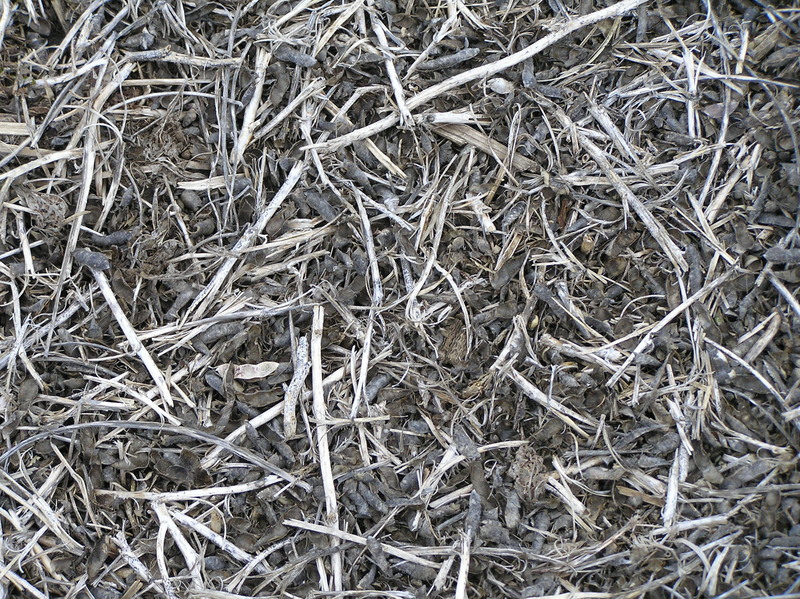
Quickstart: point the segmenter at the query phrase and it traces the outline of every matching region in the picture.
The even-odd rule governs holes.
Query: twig
[[[137,333],[125,314],[108,282],[105,274],[100,270],[92,267],[91,271],[106,302],[129,343],[132,351],[136,353],[150,374],[162,398],[167,405],[172,407],[174,403],[170,393],[164,376],[147,349],[139,339]]]
[[[321,347],[324,322],[324,307],[315,305],[312,327],[311,348],[313,413],[315,418],[320,470],[325,498],[326,514],[326,522],[335,530],[339,529],[338,503],[330,458],[328,431],[326,421],[328,417],[325,401],[322,372]],[[331,567],[333,575],[333,591],[342,591],[342,564],[341,555],[338,551],[331,556]],[[338,544],[338,538],[334,536],[331,542],[334,546]]]
[[[302,529],[321,534],[325,534],[341,540],[356,543],[363,546],[367,545],[367,538],[342,531],[336,528],[314,524],[294,519],[287,519],[282,523],[286,526]],[[381,542],[381,547],[385,553],[413,563],[432,568],[438,568],[439,564],[419,557],[409,552]]]
[[[235,559],[247,565],[249,565],[254,562],[254,557],[208,527],[178,510],[170,510],[169,513],[175,520],[206,538]],[[261,562],[257,562],[252,566],[259,574],[268,574],[271,570]]]

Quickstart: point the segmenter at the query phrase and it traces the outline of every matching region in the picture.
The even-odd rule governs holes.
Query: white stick
[[[164,376],[148,351],[140,341],[136,332],[117,300],[111,288],[105,275],[101,270],[91,269],[93,275],[103,296],[118,324],[122,330],[132,349],[139,357],[150,374],[162,398],[167,405],[173,406],[174,402],[171,396]]]
[[[172,510],[168,513],[176,520],[206,538],[238,561],[248,565],[253,562],[254,557],[205,525],[185,514],[176,510]],[[254,564],[254,569],[261,574],[267,574],[271,571],[262,563],[259,562]]]
[[[174,521],[163,503],[153,502],[151,505],[161,524],[171,535],[182,555],[189,571],[193,586],[195,590],[204,590],[202,579],[200,556],[198,554],[186,539]]]
[[[298,340],[294,363],[294,373],[290,383],[286,391],[283,407],[284,437],[287,440],[295,435],[297,419],[296,412],[298,401],[302,394],[307,376],[311,368],[311,364],[308,354],[308,341],[305,335]]]
[[[328,526],[324,526],[294,519],[288,519],[283,522],[283,525],[298,528],[321,534],[326,534],[342,540],[365,546],[367,542],[365,537],[342,531]],[[381,542],[381,548],[385,553],[409,562],[436,569],[440,568],[440,564],[420,557],[414,554],[387,544]]]
[[[257,50],[255,62],[255,76],[254,93],[245,111],[236,151],[236,159],[241,160],[247,147],[252,139],[255,126],[255,119],[261,100],[266,71],[271,55],[265,48],[261,47]]]

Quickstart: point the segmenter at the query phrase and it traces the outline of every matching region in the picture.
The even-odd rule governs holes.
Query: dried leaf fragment
[[[253,380],[262,379],[274,373],[280,365],[278,362],[266,361],[255,364],[243,364],[234,366],[233,374],[234,378],[242,380]]]

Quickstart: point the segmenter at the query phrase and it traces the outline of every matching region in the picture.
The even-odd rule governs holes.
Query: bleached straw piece
[[[12,10],[10,0],[2,0],[0,3],[0,49],[3,47],[4,35],[11,18]]]
[[[72,160],[81,157],[83,152],[79,149],[70,149],[51,152],[42,152],[42,156],[34,160],[25,162],[19,166],[2,173],[0,173],[0,182],[8,179],[13,180],[23,175],[47,164]]]
[[[245,111],[236,149],[236,159],[241,160],[252,138],[255,125],[255,118],[261,101],[266,71],[271,55],[264,47],[258,47],[254,66],[255,74],[255,79],[253,95]]]
[[[202,581],[201,564],[201,560],[198,554],[186,539],[172,518],[166,507],[163,503],[153,502],[151,505],[161,524],[170,534],[173,538],[185,561],[192,580],[192,586],[197,590],[203,590],[204,586]]]
[[[167,405],[173,406],[174,404],[164,376],[147,349],[139,339],[137,333],[125,314],[108,282],[104,273],[100,270],[92,268],[91,271],[108,306],[129,343],[132,351],[136,353],[145,366],[159,391],[162,398]]]
[[[44,524],[47,529],[62,542],[67,550],[77,555],[83,550],[83,545],[71,537],[62,523],[61,513],[55,511],[45,498],[36,493],[32,493],[4,470],[0,470],[0,478],[4,479],[0,484],[0,491],[19,505],[22,523],[28,518],[35,517]]]
[[[798,410],[788,411],[787,408],[786,398],[771,384],[769,380],[765,377],[755,368],[729,349],[717,343],[710,339],[706,338],[704,342],[713,347],[730,359],[736,362],[745,369],[762,384],[769,393],[775,397],[782,409],[787,411],[783,413],[784,417],[788,422],[796,417],[793,413]],[[800,431],[800,422],[796,422],[795,425]]]
[[[4,533],[2,523],[0,520],[0,574],[7,569],[4,557],[3,557],[6,553]],[[8,590],[6,582],[3,579],[0,583],[0,599],[5,599],[8,595]],[[0,44],[2,41],[0,38]]]
[[[214,487],[171,492],[124,491],[101,489],[95,489],[95,494],[111,496],[120,499],[133,499],[165,502],[170,501],[188,501],[203,498],[238,494],[261,489],[284,480],[276,475],[269,475],[261,479],[252,482],[224,487]]]
[[[455,595],[455,599],[467,599],[467,585],[471,555],[471,541],[469,537],[466,533],[461,533],[459,555],[460,553],[460,561],[456,585]]]
[[[654,536],[679,533],[684,531],[704,528],[715,525],[725,525],[728,521],[729,515],[725,514],[696,519],[682,522],[670,526],[653,529],[650,534]]]
[[[800,317],[800,303],[787,288],[773,273],[769,273],[769,278],[770,282],[776,289],[796,314]]]
[[[322,370],[321,348],[324,322],[324,307],[315,305],[313,316],[311,343],[312,401],[314,417],[316,421],[316,433],[318,448],[320,470],[325,500],[326,523],[335,530],[339,530],[338,502],[330,457],[330,452],[328,436],[327,413],[323,383]],[[341,553],[337,552],[331,556],[331,568],[333,576],[332,591],[342,591],[342,558]],[[338,537],[333,536],[332,541],[333,546],[338,545]]]
[[[341,540],[366,546],[367,542],[366,537],[360,536],[342,531],[337,528],[315,524],[294,519],[288,519],[283,522],[284,525],[334,537]],[[414,554],[381,542],[381,547],[384,552],[409,562],[432,568],[438,569],[440,564],[420,557]]]
[[[0,121],[0,135],[7,136],[28,136],[31,132],[27,124],[22,122],[16,122]],[[2,31],[0,29],[0,36],[2,35]]]
[[[494,157],[501,162],[506,161],[511,155],[511,165],[516,169],[524,171],[536,171],[539,166],[535,161],[510,151],[507,145],[491,137],[467,124],[443,124],[430,127],[433,131],[454,142],[474,146],[486,154]]]
[[[374,12],[370,14],[371,18],[373,31],[380,45],[379,49],[383,55],[385,65],[398,107],[399,117],[401,125],[410,127],[413,123],[413,118],[407,106],[404,93],[394,64],[393,58],[388,49],[389,45],[384,31],[383,24],[379,22]]]
[[[156,560],[161,576],[161,584],[168,599],[178,599],[177,593],[170,577],[164,549],[166,541],[166,537],[168,530],[167,524],[163,520],[160,524],[156,540]]]
[[[552,411],[560,418],[584,435],[587,434],[582,429],[578,428],[573,421],[578,421],[595,428],[599,425],[599,421],[590,416],[585,416],[567,407],[553,397],[547,395],[538,389],[520,373],[512,367],[507,370],[507,376],[529,397],[547,409]]]
[[[471,555],[472,545],[477,535],[480,524],[482,512],[482,505],[480,495],[473,488],[469,495],[469,502],[465,519],[464,530],[460,536],[461,545],[460,556],[460,562],[455,594],[455,599],[467,599],[468,595],[467,590],[468,578]]]
[[[130,52],[124,55],[127,62],[145,62],[150,61],[163,62],[191,66],[201,68],[210,68],[233,67],[241,65],[242,61],[242,57],[232,58],[210,58],[183,54],[164,48],[165,49],[150,50],[138,52]]]
[[[294,359],[294,373],[286,392],[283,404],[284,439],[288,439],[294,436],[296,432],[297,417],[296,413],[298,401],[301,397],[305,381],[311,368],[311,362],[309,358],[308,340],[306,336],[302,336],[298,341]]]
[[[176,510],[170,510],[169,513],[175,520],[206,538],[235,559],[247,565],[251,564],[254,560],[254,557],[205,525],[185,514]],[[261,562],[254,564],[254,569],[261,574],[267,574],[271,571]]]
[[[679,483],[679,449],[675,450],[672,466],[669,473],[667,488],[664,503],[661,514],[665,527],[671,527],[674,523],[677,512],[678,493]]]
[[[369,262],[370,273],[372,282],[372,304],[374,308],[380,307],[383,302],[384,295],[372,231],[367,213],[359,194],[355,195],[359,216],[362,223],[364,244]],[[362,357],[356,390],[350,413],[351,418],[356,418],[362,399],[370,363],[375,315],[375,310],[370,310],[363,345]]]

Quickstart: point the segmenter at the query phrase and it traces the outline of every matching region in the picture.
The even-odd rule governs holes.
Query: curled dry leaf
[[[233,366],[233,378],[241,380],[255,380],[262,379],[274,373],[280,366],[279,362],[266,361],[255,364],[242,364]]]

